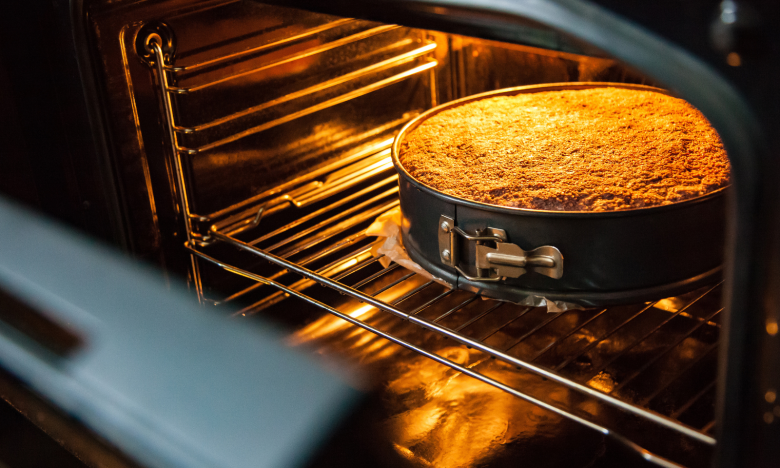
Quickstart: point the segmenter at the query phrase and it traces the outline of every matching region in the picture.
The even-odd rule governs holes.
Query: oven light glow
[[[374,307],[370,305],[364,305],[351,312],[347,314],[354,318],[359,318],[365,314],[367,312],[372,309],[374,309]]]
[[[446,368],[424,357],[401,361],[392,372],[397,376],[388,383],[388,391],[394,395],[393,401],[398,401],[394,416],[389,421],[396,451],[417,466],[431,466],[439,468],[461,468],[479,465],[489,458],[510,450],[514,442],[548,437],[562,429],[558,419],[541,409],[486,384]],[[539,383],[501,362],[480,359],[479,353],[457,347],[442,348],[437,353],[468,367],[480,366],[479,370],[499,380],[534,391],[540,391]],[[549,396],[555,400],[566,401],[566,391],[553,391]]]
[[[735,67],[741,66],[741,57],[738,53],[734,52],[730,52],[727,56],[726,60],[729,65]]]
[[[660,300],[654,305],[654,307],[671,313],[677,312],[682,305],[686,302],[680,298],[673,297]]]
[[[594,377],[587,384],[592,387],[605,393],[609,393],[616,387],[616,383],[612,376],[608,373],[602,371]]]
[[[326,315],[308,325],[297,332],[288,339],[288,343],[293,346],[319,339],[351,327],[350,323],[331,315]],[[353,318],[361,318],[373,309],[375,313],[377,309],[369,305],[362,305],[346,313]],[[361,329],[355,329],[361,333],[369,334],[369,336],[376,336],[371,333]]]
[[[558,437],[566,432],[559,418],[534,405],[422,356],[408,356],[402,348],[372,333],[354,326],[329,314],[314,322],[291,337],[290,343],[314,346],[323,354],[340,354],[350,361],[373,367],[380,366],[389,378],[385,386],[388,397],[388,418],[385,423],[390,440],[397,453],[416,466],[434,466],[438,468],[461,468],[478,465],[488,459],[511,451],[515,443],[522,448],[524,439],[533,440]],[[556,401],[567,401],[569,397],[565,389],[548,387],[547,383],[525,373],[519,373],[511,366],[503,362],[487,359],[477,351],[455,346],[437,348],[436,353],[469,368],[473,368],[509,385],[545,395]],[[377,309],[368,305],[352,305],[349,315],[381,327],[404,327],[404,322],[380,321]],[[598,413],[598,409],[584,408],[587,412]]]

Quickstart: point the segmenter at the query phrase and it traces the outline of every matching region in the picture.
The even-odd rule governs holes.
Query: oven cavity
[[[548,313],[545,308],[524,307],[445,287],[394,264],[384,269],[372,252],[377,240],[364,232],[377,216],[399,206],[398,177],[391,160],[392,137],[411,119],[442,102],[502,87],[561,81],[608,81],[643,84],[644,79],[614,61],[563,51],[511,45],[435,32],[266,6],[226,3],[135,26],[134,60],[144,62],[155,96],[133,95],[134,100],[153,99],[165,130],[155,142],[139,136],[147,149],[155,145],[166,162],[151,170],[167,174],[167,184],[154,190],[169,190],[184,234],[175,238],[180,252],[188,256],[188,277],[203,305],[237,307],[239,317],[263,314],[301,323],[329,314],[377,336],[401,346],[600,433],[640,457],[661,466],[705,466],[716,442],[713,436],[716,363],[721,311],[721,285],[712,284],[660,301]],[[495,359],[535,385],[515,386],[482,369]],[[477,355],[466,364],[441,351],[454,345]],[[250,29],[239,14],[246,8],[263,10]],[[221,34],[205,37],[197,33],[202,21]],[[325,327],[312,340],[334,338]],[[127,74],[129,81],[140,80],[136,72]]]

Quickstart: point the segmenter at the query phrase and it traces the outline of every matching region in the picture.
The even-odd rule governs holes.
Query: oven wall
[[[129,236],[135,256],[151,260],[177,275],[199,282],[181,245],[187,237],[177,179],[184,178],[191,215],[213,220],[292,179],[391,139],[405,122],[434,105],[461,97],[504,87],[551,82],[590,81],[648,82],[640,75],[613,60],[563,51],[502,43],[420,29],[394,27],[380,23],[338,17],[251,2],[220,1],[196,2],[171,0],[150,4],[143,2],[91,2],[88,6],[89,27],[104,88],[113,145],[113,159],[127,208]],[[172,94],[177,125],[191,129],[177,133],[178,146],[191,150],[175,154],[165,130],[159,85],[152,67],[137,54],[136,37],[148,24],[167,24],[175,40],[174,65],[182,68],[169,74],[173,86],[181,90]],[[217,293],[231,293],[231,285],[219,287]],[[181,157],[182,173],[176,171],[175,157]]]
[[[79,49],[75,39],[79,26],[71,16],[69,2],[33,0],[4,5],[4,13],[0,17],[0,180],[0,193],[92,235],[102,241],[126,248],[123,218],[118,194],[96,109],[90,107],[95,87],[81,75],[89,72],[79,60],[86,50]]]

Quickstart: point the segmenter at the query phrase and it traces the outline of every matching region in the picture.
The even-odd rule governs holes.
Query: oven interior
[[[583,81],[657,84],[616,60],[536,25],[517,29],[519,45],[236,0],[189,3],[170,0],[151,5],[96,3],[89,11],[90,24],[103,68],[118,182],[125,195],[125,217],[135,253],[163,265],[171,274],[184,276],[203,305],[243,319],[261,315],[292,327],[291,344],[342,357],[346,363],[371,371],[385,386],[393,413],[390,422],[397,451],[414,465],[457,466],[504,459],[529,441],[587,439],[595,433],[649,462],[708,466],[714,449],[715,394],[723,287],[720,283],[654,302],[548,313],[545,309],[489,300],[469,292],[449,289],[394,264],[385,269],[371,252],[377,242],[364,231],[378,216],[398,206],[397,176],[389,156],[393,136],[408,120],[439,104],[484,91],[529,84]],[[592,461],[558,455],[558,463],[586,465]]]

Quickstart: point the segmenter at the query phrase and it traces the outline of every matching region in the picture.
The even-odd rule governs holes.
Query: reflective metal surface
[[[219,261],[218,269],[208,262],[199,262],[201,290],[206,304],[241,303],[241,315],[273,310],[294,315],[285,291],[270,291],[268,285],[224,271],[223,266],[274,280],[312,298],[343,299],[318,283],[403,317],[408,321],[520,366],[576,391],[564,407],[570,413],[583,401],[596,401],[601,427],[618,428],[658,453],[694,466],[708,458],[714,419],[710,413],[712,382],[689,390],[688,373],[710,372],[716,341],[707,341],[710,320],[688,334],[674,333],[671,342],[658,338],[687,316],[674,312],[657,315],[658,303],[597,310],[590,316],[574,311],[528,323],[537,313],[487,301],[465,292],[439,290],[399,267],[380,272],[370,253],[372,245],[362,230],[374,217],[397,205],[393,175],[377,166],[377,172],[329,191],[327,175],[341,169],[352,171],[366,155],[377,155],[390,136],[405,122],[439,102],[502,87],[565,81],[607,81],[642,82],[646,80],[613,60],[493,42],[427,30],[413,30],[247,3],[209,2],[185,9],[164,1],[135,15],[130,1],[124,11],[106,6],[92,13],[100,28],[99,42],[106,52],[106,71],[115,109],[138,105],[132,126],[121,112],[115,122],[122,150],[131,156],[140,141],[141,160],[153,152],[145,191],[177,206],[176,176],[190,181],[193,212],[194,238],[188,247]],[[202,153],[186,156],[182,175],[170,171],[174,161],[158,147],[167,140],[156,130],[159,97],[148,86],[149,69],[129,53],[130,38],[144,20],[163,19],[175,32],[180,53],[165,71],[177,77],[170,93],[179,123],[174,127],[182,142],[175,151],[202,148]],[[501,22],[521,10],[535,19],[556,24],[567,20],[546,18],[544,12],[567,10],[555,1],[534,8],[512,3],[503,17],[487,14],[486,24],[503,26],[486,36],[507,39],[505,32],[537,30]],[[657,339],[659,343],[624,384],[610,373],[611,366],[644,349],[642,342]],[[442,1],[441,11],[418,5],[417,13],[446,14],[444,24],[468,23],[472,17]],[[695,358],[673,372],[662,371],[672,350],[693,346]],[[617,57],[630,58],[632,50],[668,50],[654,40],[620,43]],[[664,376],[650,393],[633,399],[634,383],[657,371]],[[161,227],[171,253],[181,248],[180,221]],[[556,354],[565,343],[577,342],[589,328],[612,323],[575,351]],[[550,344],[523,355],[550,327],[564,330]],[[570,31],[603,46],[605,36],[592,36],[591,25],[579,24]],[[713,109],[711,100],[685,85],[681,89],[704,109]],[[379,282],[378,296],[404,291],[392,299],[372,299],[359,291]],[[673,52],[674,62],[698,77],[702,68]],[[577,372],[580,361],[599,357],[603,349],[606,356],[590,371]],[[124,64],[121,74],[111,58],[119,35]],[[127,187],[138,187],[136,175],[120,164],[121,178],[136,180]],[[409,312],[391,303],[422,300]],[[300,202],[318,190],[328,194],[307,205]],[[493,323],[478,337],[470,334],[486,323]],[[350,39],[369,31],[375,34],[352,43]],[[550,355],[562,358],[540,366]],[[628,343],[626,356],[617,350]],[[163,224],[177,218],[163,215]],[[326,44],[343,44],[344,51]],[[653,68],[639,59],[643,70]],[[463,318],[463,310],[477,312]],[[668,77],[680,78],[678,69]],[[734,96],[726,92],[728,106]],[[418,24],[414,13],[408,22]],[[350,49],[354,43],[367,48]]]
[[[567,410],[543,401],[492,378],[483,373],[477,372],[452,360],[442,356],[438,353],[434,353],[413,345],[397,337],[382,331],[337,310],[324,303],[315,300],[281,284],[250,272],[226,265],[198,251],[193,251],[200,257],[217,265],[228,271],[254,280],[260,283],[276,287],[290,296],[304,300],[322,309],[347,322],[360,327],[392,342],[405,347],[433,361],[447,366],[463,374],[488,384],[512,395],[598,432],[616,441],[635,453],[639,457],[659,466],[670,468],[682,466],[646,450],[629,439],[614,431],[598,425]],[[407,449],[400,445],[399,452],[403,455],[407,455]],[[404,430],[415,431],[415,426],[403,426]],[[440,445],[435,448],[442,450],[448,449],[449,445]],[[485,447],[477,445],[478,449],[485,451]],[[456,439],[447,443],[458,443]],[[458,463],[462,464],[463,460],[457,459]],[[408,279],[411,275],[407,275],[404,279]],[[455,415],[461,414],[455,410]]]
[[[228,236],[214,226],[210,235],[217,242],[205,247],[189,246],[192,252],[223,270],[251,280],[225,299],[247,304],[240,315],[290,310],[287,297],[295,296],[337,315],[372,311],[372,317],[382,317],[380,310],[402,319],[412,329],[401,332],[383,330],[380,335],[427,355],[433,351],[406,339],[427,330],[522,369],[519,374],[544,377],[552,387],[566,389],[567,398],[552,401],[547,393],[536,394],[525,387],[497,386],[503,390],[521,394],[597,427],[620,432],[629,427],[630,439],[663,456],[694,467],[714,442],[711,434],[714,371],[712,358],[718,326],[714,321],[720,310],[719,289],[706,288],[695,293],[648,304],[571,311],[560,314],[488,300],[464,291],[449,290],[395,265],[382,270],[370,253],[373,239],[364,237],[363,230],[380,214],[396,206],[395,194],[374,181],[386,179],[393,169],[386,170],[330,196],[334,202],[302,209],[289,204],[263,218],[259,226]],[[493,385],[492,379],[475,368],[466,373]],[[328,294],[329,287],[358,301],[345,303],[344,296]],[[600,408],[583,418],[578,406]],[[280,224],[291,209],[295,215],[291,223]],[[238,247],[251,256],[225,249],[226,244]],[[252,261],[253,256],[269,261],[278,267]],[[670,431],[661,444],[655,437]],[[688,373],[710,376],[701,381]],[[207,263],[208,276],[217,274]],[[279,288],[279,292],[266,290],[269,285]],[[325,332],[335,325],[322,325]]]
[[[283,304],[291,294],[341,317],[339,310],[310,296],[308,291],[317,291],[319,283],[477,350],[522,368],[610,406],[619,412],[637,415],[652,423],[680,433],[705,447],[715,442],[711,436],[643,407],[649,403],[611,396],[601,383],[605,376],[578,381],[515,355],[521,343],[552,322],[556,316],[551,316],[504,347],[489,344],[506,332],[528,309],[481,337],[471,336],[468,330],[490,321],[496,312],[506,308],[499,305],[452,328],[440,324],[460,316],[460,312],[479,302],[474,294],[442,309],[440,305],[454,297],[452,291],[443,291],[429,298],[409,314],[395,305],[426,295],[434,285],[429,282],[409,288],[391,304],[381,299],[383,294],[416,281],[413,272],[405,273],[367,296],[360,289],[386,277],[386,272],[374,272],[351,286],[346,280],[377,264],[370,257],[371,240],[362,233],[366,225],[380,214],[396,206],[394,181],[389,165],[387,143],[376,142],[370,150],[346,151],[336,161],[309,175],[302,175],[279,186],[207,216],[192,216],[204,226],[187,245],[194,254],[221,269],[254,281],[222,298],[209,299],[207,290],[202,293],[207,302],[216,303],[239,301],[248,304],[240,313],[244,315]],[[597,422],[599,418],[583,418],[570,408],[494,380],[481,373],[465,369],[397,336],[374,330],[383,336],[499,388],[604,433],[612,433],[619,418],[607,417],[605,426]],[[261,268],[266,274],[253,273],[259,264],[248,257],[226,252],[221,245],[226,243],[278,265],[282,270]],[[227,136],[201,147],[203,151],[250,136],[267,128],[261,125]],[[208,268],[203,281],[214,285],[220,274]],[[194,127],[175,126],[177,134],[184,136],[194,133]],[[301,274],[303,279],[284,285],[290,271]],[[164,86],[161,94],[180,93],[185,88]],[[682,456],[669,444],[660,446],[660,451]],[[379,27],[367,30],[373,35],[396,30]],[[263,109],[250,108],[235,117],[250,116]],[[175,154],[196,153],[176,144]],[[338,98],[348,101],[359,96],[350,91]],[[238,72],[237,78],[253,75],[255,68]],[[449,254],[456,260],[459,250],[450,244]],[[279,292],[266,292],[262,285],[278,287]],[[630,438],[614,435],[625,444],[633,446]],[[233,79],[228,76],[213,82],[215,86]],[[281,119],[297,119],[299,114],[291,113]],[[220,124],[235,120],[231,117],[214,121]],[[169,66],[168,70],[182,71],[187,67]],[[424,317],[436,309],[441,309],[430,319]],[[421,67],[434,68],[438,59]],[[200,249],[217,249],[215,256]],[[435,42],[421,48],[433,51]],[[212,82],[203,82],[203,89],[210,87]],[[165,100],[166,106],[173,108],[173,102]],[[203,131],[217,125],[205,124]],[[189,91],[200,90],[195,84]],[[278,124],[269,122],[267,129]],[[662,454],[657,461],[664,463]],[[168,73],[160,68],[158,74]]]
[[[167,92],[162,92],[164,103],[163,108],[168,137],[173,150],[173,158],[176,175],[175,179],[180,197],[181,209],[185,227],[186,242],[191,242],[193,238],[192,215],[189,204],[190,196],[185,184],[185,179],[182,165],[181,156],[178,152],[178,141],[176,133],[172,102]],[[164,65],[166,55],[162,46],[164,41],[158,33],[152,33],[143,41],[146,51],[152,54],[153,63],[157,70],[157,78],[163,91],[168,89],[168,76],[165,70]],[[201,294],[200,288],[201,284],[198,265],[191,256],[191,277],[200,298]]]

